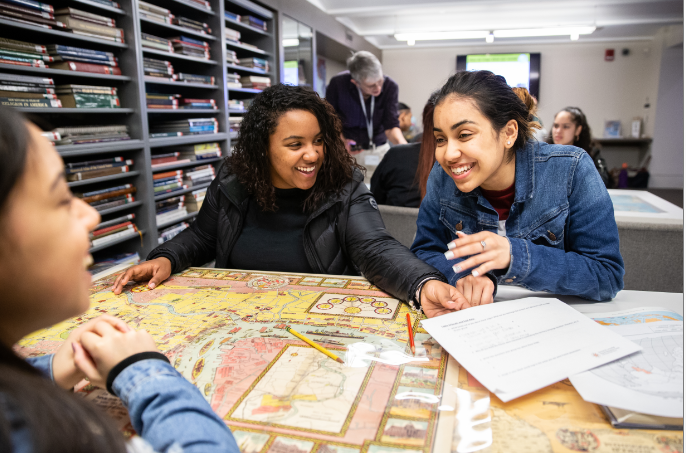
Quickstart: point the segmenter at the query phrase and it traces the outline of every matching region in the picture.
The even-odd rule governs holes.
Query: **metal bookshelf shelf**
[[[48,68],[39,68],[7,64],[0,64],[0,71],[15,71],[33,73],[38,76],[43,75],[46,77],[59,76],[98,79],[105,79],[109,81],[130,81],[132,77],[121,75],[114,75],[91,73],[73,71]]]
[[[267,72],[257,69],[242,66],[238,65],[229,64],[227,63],[226,65],[227,69],[231,69],[239,71],[247,72],[248,73],[267,76],[271,75],[271,72]]]
[[[212,41],[218,39],[211,35],[206,34],[202,33],[183,27],[171,24],[166,24],[162,23],[152,20],[146,18],[140,17],[141,24],[146,24],[152,28],[172,30],[182,34],[185,34],[201,38],[205,40]]]
[[[146,48],[142,48],[142,51],[145,53],[167,57],[176,59],[196,62],[209,65],[216,65],[218,61],[212,60],[207,60],[199,58],[174,53],[166,52],[154,49]]]
[[[128,209],[140,206],[144,203],[141,201],[135,201],[130,203],[100,211],[98,211],[100,214],[102,216],[122,211]]]
[[[135,177],[141,175],[140,171],[131,171],[123,173],[95,178],[79,181],[68,182],[68,187],[74,187],[91,184],[96,184],[96,183],[113,181],[121,179]]]
[[[273,13],[269,10],[265,8],[260,6],[249,0],[227,0],[227,3],[231,5],[236,6],[258,16],[263,20],[269,20],[273,19]]]
[[[55,147],[60,155],[64,157],[85,156],[85,155],[100,154],[141,149],[145,146],[143,140],[127,140],[125,141],[106,143],[96,143],[80,145],[63,145]]]
[[[210,16],[215,16],[215,12],[190,3],[179,0],[171,0],[171,5],[169,0],[164,0],[162,3],[173,8],[179,8],[177,7],[186,8],[190,10],[197,11],[201,12]]]
[[[228,138],[227,133],[219,133],[217,134],[210,134],[194,135],[178,137],[162,138],[150,139],[149,142],[151,148],[172,146],[179,145],[195,144],[207,142],[224,141]]]
[[[128,44],[91,37],[78,35],[64,31],[49,29],[5,19],[0,19],[0,26],[5,27],[11,27],[41,34],[55,36],[65,40],[79,41],[82,43],[96,44],[106,46],[118,48],[129,48]]]
[[[271,55],[270,53],[260,49],[257,49],[228,41],[225,41],[226,46],[235,48],[240,49],[251,52],[261,55]]]
[[[225,22],[230,26],[227,28],[232,28],[235,26],[239,28],[241,32],[247,31],[256,33],[262,35],[271,37],[272,35],[271,33],[264,31],[243,23],[230,18],[224,17]]]
[[[43,108],[23,107],[19,107],[15,109],[22,112],[39,113],[47,113],[70,114],[80,113],[87,114],[91,114],[95,113],[102,114],[127,114],[135,112],[133,108]]]
[[[214,115],[222,112],[220,109],[180,109],[146,109],[148,114],[184,114],[182,113],[191,114],[207,114]]]
[[[199,83],[190,83],[174,81],[170,81],[159,78],[151,77],[145,77],[143,81],[147,84],[164,85],[183,87],[199,88],[206,89],[216,89],[220,87],[218,85],[214,85]]]
[[[198,216],[198,211],[190,213],[189,214],[183,217],[176,219],[157,225],[157,229],[160,230],[164,229],[175,224],[180,223]]]
[[[94,253],[96,252],[124,242],[130,240],[134,238],[140,238],[141,235],[145,236],[145,230],[140,228],[140,234],[137,232],[133,232],[129,235],[124,236],[110,242],[93,247],[89,250],[89,253]]]
[[[201,160],[197,161],[187,162],[177,164],[171,163],[163,167],[158,167],[152,168],[152,173],[159,173],[163,172],[176,170],[184,168],[194,167],[203,165],[216,163],[224,159],[221,156],[220,158],[206,159]]]
[[[208,184],[204,184],[187,188],[180,191],[170,192],[172,193],[167,193],[155,196],[154,200],[155,202],[181,195],[183,195],[194,191],[203,189],[204,188],[209,187],[210,183],[206,183]]]
[[[247,93],[256,94],[261,93],[262,90],[247,88],[230,88],[228,89],[230,92],[234,92]]]

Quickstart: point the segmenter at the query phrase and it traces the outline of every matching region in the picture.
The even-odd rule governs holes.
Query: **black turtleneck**
[[[312,272],[305,253],[303,237],[305,224],[309,215],[302,210],[304,202],[310,192],[299,189],[280,189],[276,188],[276,211],[263,211],[254,197],[250,197],[244,221],[242,230],[230,254],[231,267],[237,269],[306,273]]]

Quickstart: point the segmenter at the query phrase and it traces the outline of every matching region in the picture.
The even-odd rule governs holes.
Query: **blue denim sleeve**
[[[563,295],[573,295],[596,301],[611,300],[623,287],[624,265],[619,249],[619,239],[612,201],[590,157],[584,152],[571,174],[568,187],[569,213],[565,230],[565,250],[534,244],[530,241],[519,238],[510,238],[513,261],[507,273],[500,277],[500,281],[514,282],[533,290],[542,290]]]
[[[458,279],[465,276],[467,272],[459,274],[454,273],[451,267],[459,261],[448,261],[443,254],[448,250],[447,243],[453,240],[447,228],[439,222],[440,214],[440,197],[439,182],[442,170],[441,166],[434,166],[427,183],[427,193],[421,204],[417,220],[417,230],[411,250],[417,257],[439,270],[446,278],[450,285],[454,286]]]
[[[239,453],[239,449],[228,427],[212,410],[210,406],[197,388],[189,382],[169,364],[162,360],[149,359],[137,362],[124,369],[113,382],[112,388],[128,409],[133,427],[158,453],[166,452],[175,444],[181,445],[184,453]]]
[[[35,368],[44,376],[52,381],[54,381],[52,370],[52,363],[54,354],[47,354],[42,356],[36,357],[29,357],[24,360]]]

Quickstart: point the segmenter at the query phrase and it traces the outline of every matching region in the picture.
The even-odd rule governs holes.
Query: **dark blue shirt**
[[[349,72],[345,71],[335,76],[331,79],[326,91],[326,100],[333,106],[342,122],[344,138],[353,140],[364,149],[369,149],[370,147],[366,122],[357,87],[352,82],[352,78]],[[399,89],[397,83],[385,75],[384,81],[380,95],[375,97],[375,104],[373,116],[373,141],[378,146],[387,142],[385,131],[399,126],[397,106]],[[365,100],[367,114],[369,114],[371,106],[371,97]]]

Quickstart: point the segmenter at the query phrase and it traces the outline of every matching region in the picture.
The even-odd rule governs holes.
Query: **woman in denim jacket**
[[[492,302],[497,283],[519,285],[532,290],[575,296],[598,301],[612,299],[623,287],[624,270],[612,202],[591,158],[582,149],[571,146],[551,145],[531,140],[531,117],[526,107],[502,78],[488,71],[458,72],[448,80],[437,95],[434,116],[437,162],[432,169],[417,221],[417,231],[412,250],[417,256],[441,271],[474,306]]]
[[[14,111],[0,106],[0,270],[0,451],[30,453],[123,452],[221,452],[238,453],[238,448],[229,429],[213,411],[198,389],[180,375],[157,349],[151,335],[142,330],[136,331],[117,318],[103,315],[74,329],[54,354],[23,360],[12,351],[12,346],[27,334],[77,315],[89,308],[88,290],[92,279],[86,268],[92,263],[88,234],[100,221],[99,213],[79,199],[73,197],[64,177],[64,164],[54,148],[41,134],[40,130]],[[85,377],[121,398],[129,413],[133,426],[140,436],[127,442],[104,412],[84,399],[67,392]]]

